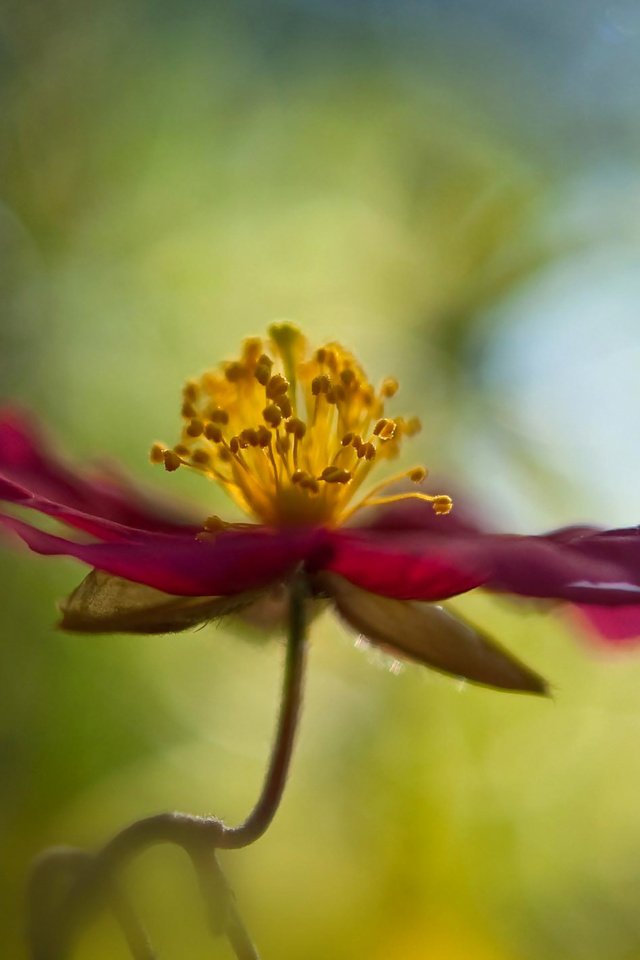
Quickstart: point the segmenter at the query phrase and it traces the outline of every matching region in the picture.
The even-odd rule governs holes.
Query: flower
[[[293,571],[304,569],[313,598],[328,599],[346,624],[384,648],[434,668],[496,687],[544,694],[545,681],[468,623],[454,617],[436,603],[479,587],[498,592],[570,602],[597,633],[612,641],[640,635],[640,528],[607,531],[591,527],[569,527],[534,537],[487,532],[453,506],[449,495],[418,490],[428,471],[418,466],[369,486],[370,474],[398,454],[401,444],[420,428],[416,418],[389,417],[384,411],[399,385],[389,378],[374,390],[357,360],[336,342],[311,352],[303,335],[289,323],[270,327],[267,339],[246,339],[241,357],[186,383],[182,393],[182,433],[176,446],[153,445],[150,459],[169,470],[191,469],[221,485],[252,522],[225,522],[218,517],[194,518],[136,488],[110,465],[79,470],[66,466],[28,415],[10,407],[0,414],[0,499],[13,507],[0,514],[0,526],[40,554],[71,556],[94,568],[62,606],[62,628],[92,632],[171,632],[235,612],[251,617],[256,605],[285,591]],[[72,539],[32,525],[19,508],[29,508],[77,531]]]

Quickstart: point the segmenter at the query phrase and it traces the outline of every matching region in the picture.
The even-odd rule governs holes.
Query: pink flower
[[[397,391],[397,382],[388,379],[375,391],[355,358],[334,342],[311,353],[302,335],[291,325],[271,326],[268,340],[246,340],[241,358],[186,384],[183,394],[181,439],[173,448],[155,444],[150,457],[171,471],[188,467],[221,484],[254,523],[226,523],[216,517],[196,519],[138,489],[111,467],[78,470],[65,465],[30,418],[12,407],[0,412],[0,501],[39,512],[78,532],[74,537],[51,534],[25,521],[22,510],[0,513],[0,525],[40,554],[71,556],[94,568],[62,606],[62,628],[82,631],[170,632],[237,611],[251,616],[251,607],[267,594],[283,593],[293,570],[304,568],[313,597],[329,599],[343,620],[374,643],[432,667],[490,686],[545,693],[545,681],[471,626],[433,604],[476,588],[577,604],[594,629],[606,639],[619,640],[640,634],[640,528],[606,531],[590,527],[570,527],[533,537],[486,532],[454,509],[449,496],[396,486],[422,483],[427,472],[419,466],[366,489],[372,470],[397,455],[403,440],[420,428],[417,420],[385,416],[385,404]]]

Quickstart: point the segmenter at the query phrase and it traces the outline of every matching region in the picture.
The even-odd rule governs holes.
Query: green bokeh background
[[[640,14],[631,4],[453,3],[151,3],[5,2],[0,9],[0,384],[2,394],[40,412],[69,456],[118,458],[143,481],[202,506],[203,515],[228,510],[219,492],[196,477],[153,473],[146,456],[150,441],[175,437],[182,380],[236,351],[238,340],[285,316],[302,323],[311,339],[339,339],[359,353],[374,379],[391,373],[403,381],[398,406],[421,415],[425,427],[409,455],[468,491],[499,527],[534,531],[568,522],[635,523],[638,517],[638,222]],[[472,688],[362,651],[328,615],[314,625],[304,716],[289,788],[273,828],[255,848],[224,858],[241,906],[265,958],[320,960],[640,960],[640,706],[640,652],[605,652],[582,638],[565,612],[471,596],[455,604],[551,679],[556,697],[549,703]],[[134,816],[175,808],[241,819],[260,785],[277,702],[283,648],[219,626],[176,637],[80,637],[54,631],[54,601],[78,583],[80,567],[6,550],[0,556],[0,952],[24,958],[22,897],[29,862],[48,843],[97,844]],[[188,869],[177,854],[161,849],[144,857],[129,878],[163,959],[229,957],[225,944],[209,940]],[[77,957],[117,960],[126,952],[107,923],[89,932]]]

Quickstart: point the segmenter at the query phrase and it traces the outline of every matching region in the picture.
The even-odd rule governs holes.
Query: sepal
[[[474,627],[436,605],[397,600],[365,591],[336,574],[322,573],[317,578],[318,587],[331,598],[339,615],[351,627],[371,642],[390,651],[395,655],[413,660],[434,669],[475,683],[507,690],[548,696],[548,685],[544,679]]]
[[[148,586],[93,569],[68,597],[59,604],[62,617],[58,625],[62,629],[69,631],[95,633],[111,633],[116,632],[150,634],[159,634],[183,631],[208,621],[215,620],[232,613],[240,612],[254,601],[257,593],[252,591],[224,597],[192,597],[171,595]]]

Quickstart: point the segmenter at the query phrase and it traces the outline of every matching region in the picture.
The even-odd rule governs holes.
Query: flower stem
[[[157,955],[152,946],[145,929],[127,895],[116,883],[112,882],[107,895],[110,907],[113,915],[120,927],[133,960],[157,960]]]
[[[121,927],[134,960],[154,960],[155,954],[131,906],[113,881],[130,860],[151,846],[160,843],[171,843],[183,848],[191,860],[214,919],[214,932],[224,932],[238,960],[259,960],[259,956],[243,924],[215,854],[216,849],[237,849],[248,846],[263,836],[277,812],[287,779],[300,712],[306,650],[306,603],[309,593],[304,571],[297,571],[290,583],[288,638],[279,716],[268,766],[260,794],[250,814],[238,826],[229,826],[215,817],[204,817],[181,813],[163,813],[138,820],[123,829],[94,854],[66,848],[44,854],[35,865],[30,885],[28,934],[31,960],[66,960],[78,931],[98,900],[108,903]],[[67,876],[67,890],[58,894],[54,905],[54,884],[64,872]],[[214,902],[222,893],[225,909],[222,923],[216,920],[221,914],[214,910]]]
[[[209,849],[194,854],[192,858],[205,903],[209,906],[211,928],[215,936],[225,932],[238,960],[260,960],[259,955],[242,920],[236,905],[234,897],[215,852]]]
[[[249,845],[261,837],[267,830],[277,811],[286,783],[301,706],[304,669],[306,657],[306,604],[308,593],[306,579],[299,573],[291,582],[289,605],[288,639],[279,718],[274,743],[261,793],[252,811],[240,825],[227,829],[225,846],[236,848]]]

